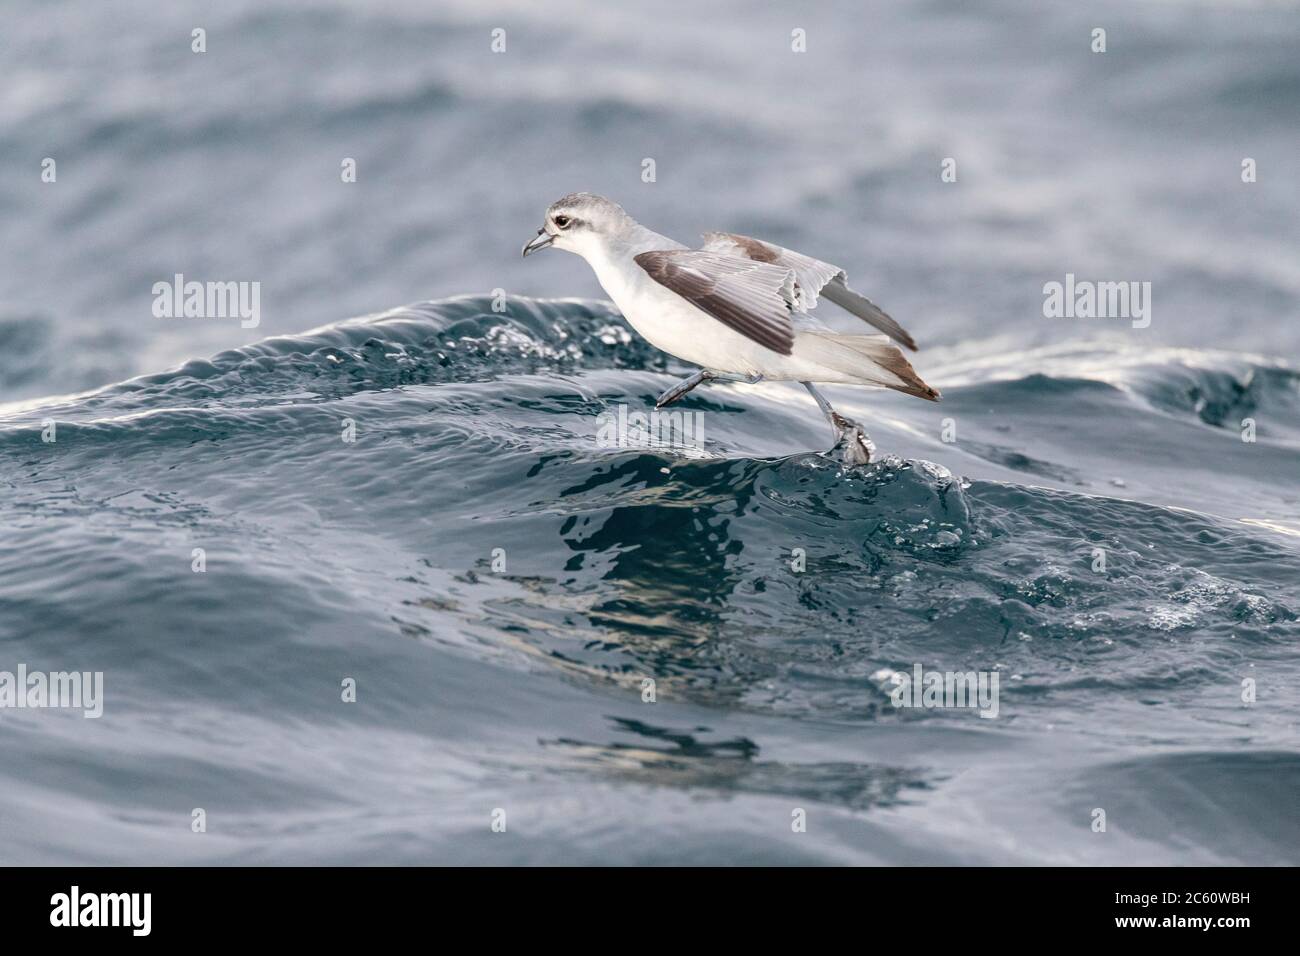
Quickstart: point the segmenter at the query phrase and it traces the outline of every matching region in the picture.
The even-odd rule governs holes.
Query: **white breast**
[[[620,261],[613,259],[589,260],[602,287],[635,330],[652,345],[680,359],[712,370],[753,374],[757,369],[749,354],[761,347],[690,304],[684,299],[654,280],[629,256]]]

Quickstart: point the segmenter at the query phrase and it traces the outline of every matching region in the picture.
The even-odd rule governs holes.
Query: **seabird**
[[[573,193],[551,204],[536,237],[523,246],[523,257],[550,246],[572,252],[587,260],[605,291],[636,331],[655,347],[702,368],[658,397],[657,407],[668,406],[704,382],[798,381],[808,390],[835,431],[835,444],[847,464],[869,463],[875,447],[859,424],[837,413],[812,383],[851,384],[888,388],[936,402],[941,394],[924,382],[890,339],[916,351],[915,341],[897,322],[849,286],[841,268],[764,241],[728,233],[706,232],[704,246],[694,250],[640,225],[617,204],[594,193]],[[809,314],[824,297],[885,334],[844,334],[829,329]]]

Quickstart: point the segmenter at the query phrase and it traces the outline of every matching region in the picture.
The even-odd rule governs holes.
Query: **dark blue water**
[[[1299,863],[1300,477],[1300,192],[1284,168],[1300,153],[1294,9],[1171,3],[1066,11],[1048,22],[1024,4],[819,5],[796,13],[633,4],[617,12],[387,2],[361,12],[334,3],[104,6],[87,2],[5,13],[0,234],[8,266],[0,275],[0,669],[104,671],[104,714],[0,709],[0,860],[6,862]],[[526,297],[598,292],[583,263],[555,254],[516,260],[547,202],[576,187],[607,192],[661,232],[733,227],[835,259],[923,343],[914,363],[945,401],[831,387],[836,406],[867,424],[882,460],[850,472],[826,455],[827,427],[799,386],[710,386],[684,401],[707,425],[703,451],[600,447],[597,416],[622,403],[639,410],[688,369],[638,340],[606,302]],[[1065,276],[1153,282],[1152,324],[1043,318],[1042,285]],[[263,321],[154,319],[150,288],[173,275],[262,282]],[[914,667],[999,674],[1000,716],[891,707],[888,675]],[[1108,26],[1110,52],[1088,52],[1089,29]],[[939,183],[939,160],[958,157],[959,182]],[[509,30],[508,53],[488,53],[492,27]],[[193,26],[208,27],[209,53],[189,52]],[[342,156],[358,158],[358,183],[338,181]],[[788,52],[794,26],[808,29],[809,53]],[[1240,182],[1241,157],[1258,159],[1259,182]],[[45,155],[58,157],[58,183],[39,182]],[[641,158],[657,158],[657,182],[641,183]],[[409,300],[422,304],[322,327]]]

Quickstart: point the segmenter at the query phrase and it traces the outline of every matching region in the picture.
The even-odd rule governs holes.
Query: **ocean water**
[[[0,249],[0,671],[103,671],[103,711],[0,709],[0,863],[1203,864],[1300,863],[1300,234],[1299,9],[1286,3],[1103,3],[1045,14],[1030,2],[770,5],[247,2],[108,5],[76,0],[6,10],[0,37]],[[919,339],[914,364],[944,402],[831,386],[835,406],[868,426],[881,460],[851,471],[827,454],[828,428],[798,385],[708,386],[681,403],[705,423],[702,449],[602,447],[601,414],[640,409],[690,369],[635,337],[576,257],[517,257],[551,199],[577,188],[610,194],[649,226],[684,239],[711,227],[757,235],[833,260]],[[1151,321],[1044,318],[1043,285],[1066,278],[1151,282]],[[154,318],[152,286],[173,277],[261,283],[261,320]],[[916,667],[999,675],[998,714],[891,706],[891,677]],[[207,29],[207,53],[190,52],[193,28]],[[342,158],[357,160],[357,183],[340,181]]]

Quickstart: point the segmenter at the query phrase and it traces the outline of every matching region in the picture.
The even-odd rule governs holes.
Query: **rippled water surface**
[[[105,713],[0,710],[0,859],[5,862],[690,863],[1300,863],[1300,480],[1300,247],[1296,180],[1279,171],[1299,153],[1295,7],[1156,3],[1035,17],[1024,3],[823,4],[792,14],[713,7],[427,4],[79,4],[6,14],[0,148],[35,173],[0,185],[0,631],[0,669],[104,671]],[[730,226],[835,259],[922,340],[916,366],[945,396],[938,407],[895,394],[831,387],[834,404],[866,424],[883,456],[853,471],[826,454],[827,427],[798,385],[707,386],[682,402],[706,423],[703,450],[600,447],[598,416],[624,403],[639,410],[689,369],[639,340],[608,302],[540,296],[597,294],[584,264],[556,254],[516,260],[547,202],[572,188],[599,189],[666,233]],[[1065,275],[1153,281],[1152,326],[1042,318],[1042,284]],[[153,319],[150,288],[173,275],[263,282],[263,325]],[[999,714],[893,708],[890,677],[915,666],[999,674]],[[1111,25],[1105,59],[1086,51],[1096,17]],[[804,25],[811,39],[804,58],[789,54],[789,29]],[[189,29],[207,23],[209,53],[189,53]],[[58,156],[58,184],[39,183],[39,158]],[[938,183],[942,157],[958,156],[959,183]],[[338,182],[340,157],[358,158],[358,183]],[[508,29],[508,53],[487,53],[489,30]],[[1260,182],[1239,182],[1243,155],[1259,159]],[[644,156],[658,159],[658,182],[640,182]],[[207,811],[207,833],[190,832],[194,807]]]

